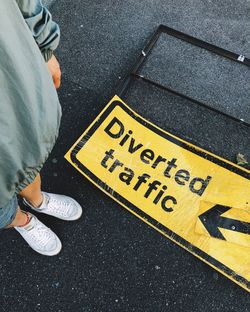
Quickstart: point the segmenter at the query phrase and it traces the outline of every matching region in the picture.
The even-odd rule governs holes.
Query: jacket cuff
[[[44,58],[45,62],[48,62],[51,58],[53,55],[53,51],[49,49],[45,50],[41,52]]]

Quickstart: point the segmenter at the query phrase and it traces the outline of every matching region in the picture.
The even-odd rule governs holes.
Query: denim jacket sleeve
[[[39,47],[41,52],[43,55],[46,62],[52,57],[53,52],[57,47],[59,43],[60,37],[60,30],[58,25],[53,21],[50,13],[47,8],[43,5],[41,0],[16,0],[20,10],[36,42]]]

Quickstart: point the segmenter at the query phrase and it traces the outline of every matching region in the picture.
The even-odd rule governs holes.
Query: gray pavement
[[[59,0],[50,7],[55,19],[61,25],[62,39],[57,54],[63,69],[63,84],[59,94],[63,110],[62,127],[58,141],[42,172],[45,190],[71,195],[81,203],[85,210],[82,219],[74,223],[68,223],[44,216],[39,218],[50,226],[61,238],[64,246],[62,253],[56,258],[44,258],[32,252],[14,231],[0,233],[1,263],[0,275],[2,282],[0,305],[3,311],[110,312],[150,311],[202,312],[215,311],[249,312],[250,300],[248,293],[232,282],[158,233],[125,210],[88,182],[63,159],[63,155],[114,94],[120,77],[125,75],[140,53],[149,37],[159,24],[165,24],[238,53],[250,57],[250,1],[200,1],[196,0],[156,1],[119,1],[105,0],[101,1]],[[240,150],[250,156],[250,131],[200,108],[177,100],[151,87],[140,84],[132,86],[124,98],[131,107],[145,117],[160,126],[230,160],[234,160],[235,153]],[[250,82],[248,72],[238,70],[238,80],[234,77],[225,83],[225,89],[222,82],[216,90],[218,103],[214,103],[236,115],[243,113],[249,118],[247,86]],[[213,74],[219,76],[213,59],[196,62],[202,70],[206,69],[209,75],[198,75],[200,90],[195,82],[187,91],[194,96],[208,95]],[[165,73],[160,78],[165,81],[169,67],[162,71],[163,50],[159,45],[158,55],[144,71],[159,79],[159,73]],[[236,80],[243,81],[244,90],[228,97],[226,92],[231,91]],[[178,83],[180,79],[173,65],[171,80],[175,87],[186,87]],[[223,66],[223,78],[232,71]],[[233,97],[238,102],[235,106],[229,101]],[[178,43],[171,45],[178,50]],[[223,102],[225,93],[227,104]],[[164,42],[164,47],[170,47]]]
[[[57,0],[44,0],[42,1],[45,6],[49,7]]]

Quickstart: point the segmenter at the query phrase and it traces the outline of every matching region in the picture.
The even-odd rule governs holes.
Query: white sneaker
[[[26,226],[20,227],[14,227],[22,236],[32,249],[37,252],[43,255],[52,256],[57,255],[61,251],[62,247],[61,241],[51,229],[46,226],[41,222],[33,215],[29,214],[31,217],[29,222]]]
[[[54,194],[45,192],[42,192],[43,196],[43,201],[41,205],[37,208],[33,207],[30,203],[23,199],[24,203],[32,209],[38,212],[53,216],[63,220],[72,221],[76,220],[80,218],[82,214],[82,209],[80,205],[73,199],[67,196],[63,195]]]

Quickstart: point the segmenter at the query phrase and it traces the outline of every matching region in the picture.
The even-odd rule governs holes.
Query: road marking
[[[65,156],[72,165],[97,186],[131,212],[167,237],[222,273],[245,289],[250,291],[250,245],[248,228],[250,205],[250,171],[199,148],[153,125],[134,112],[116,96],[111,101],[79,139]],[[229,225],[236,227],[228,229]]]

